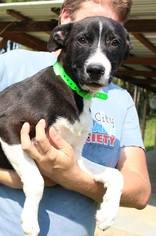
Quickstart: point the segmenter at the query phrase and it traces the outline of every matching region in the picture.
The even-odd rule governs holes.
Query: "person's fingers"
[[[38,159],[35,160],[37,161],[41,161],[41,157],[43,161],[45,158],[43,160],[42,156],[46,157],[46,159],[52,160],[54,161],[60,154],[59,150],[56,149],[50,141],[50,137],[48,138],[45,130],[46,126],[46,123],[44,119],[42,119],[37,123],[36,128],[36,133],[35,142],[34,144],[38,150],[41,155],[40,157],[36,156]],[[54,136],[55,143],[60,141],[58,139],[58,137],[55,141],[55,134],[57,138],[58,136],[57,133],[54,128],[54,132],[52,136],[52,137]],[[61,137],[60,134],[59,137]],[[34,152],[33,155],[35,155]]]
[[[49,132],[49,136],[51,144],[57,149],[62,151],[65,152],[66,150],[71,151],[72,149],[71,147],[66,140],[62,138],[62,137],[59,133],[59,131],[58,133],[54,127],[50,127]]]
[[[22,127],[20,134],[21,134],[21,140],[22,148],[25,150],[29,149],[27,148],[30,147],[31,143],[29,134],[30,130],[30,124],[26,122],[25,122]]]
[[[49,159],[50,161],[60,160],[60,157],[64,154],[68,156],[69,156],[73,153],[73,149],[72,148],[61,136],[55,129],[54,127],[50,127],[49,132],[48,131],[49,138],[48,139],[45,131],[46,125],[45,119],[42,119],[37,123],[36,128],[36,136],[33,142],[30,138],[29,134],[30,130],[30,126],[29,123],[25,123],[22,127],[21,132],[21,142],[23,150],[31,157],[38,162],[41,162]]]
[[[38,151],[34,145],[31,139],[30,138],[29,134],[30,130],[30,124],[26,122],[26,123],[23,124],[20,134],[21,136],[21,143],[23,151],[24,151],[30,156],[34,159],[36,160],[40,159],[40,155]]]
[[[36,136],[35,140],[38,147],[39,145],[39,149],[42,155],[44,155],[48,153],[51,149],[52,147],[50,143],[48,138],[47,137],[45,129],[46,127],[46,123],[44,119],[42,119],[37,123],[36,128]]]

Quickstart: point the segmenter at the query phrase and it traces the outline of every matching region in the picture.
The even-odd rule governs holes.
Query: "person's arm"
[[[101,202],[102,197],[105,191],[103,187],[102,183],[95,182],[91,177],[80,169],[77,163],[73,150],[69,144],[57,133],[55,129],[51,128],[49,131],[49,138],[46,137],[45,130],[45,123],[42,119],[36,127],[36,142],[35,146],[31,141],[29,135],[29,125],[27,124],[24,125],[21,131],[21,140],[23,148],[32,158],[36,160],[41,171],[43,175],[45,175],[64,187],[71,190],[76,191],[89,197],[93,199],[98,202]],[[145,156],[144,152],[141,148],[137,147],[126,147],[121,149],[121,153],[119,162],[117,167],[123,175],[124,179],[124,186],[123,193],[121,199],[121,206],[134,207],[140,209],[144,208],[146,205],[150,196],[151,189],[145,160]]]
[[[13,170],[0,168],[0,183],[3,184],[4,184],[12,188],[19,189],[23,188],[21,187],[23,186],[21,181],[19,177],[15,171]]]
[[[14,170],[0,168],[0,183],[8,186],[15,189],[22,189],[23,187],[23,183],[22,183],[20,178]],[[44,183],[46,187],[52,187],[56,185],[56,183],[51,179],[45,176],[43,176],[44,180]]]
[[[148,173],[146,162],[145,152],[142,148],[136,147],[122,147],[121,150],[120,158],[116,169],[120,170],[124,178],[124,188],[123,193],[121,199],[121,205],[123,206],[130,207],[134,207],[139,209],[143,209],[147,204],[151,193],[151,186]]]

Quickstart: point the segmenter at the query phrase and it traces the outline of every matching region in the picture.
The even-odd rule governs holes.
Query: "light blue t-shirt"
[[[126,146],[138,146],[144,148],[140,132],[138,118],[134,103],[131,97],[127,91],[122,89],[111,83],[108,87],[103,89],[108,95],[108,99],[105,101],[95,98],[92,101],[91,109],[93,121],[93,126],[92,130],[86,139],[86,143],[83,150],[83,156],[97,163],[111,167],[115,167],[118,161],[120,154],[120,148]],[[66,190],[60,186],[56,186],[49,188],[45,188],[44,194],[40,204],[39,215],[39,220],[41,231],[39,236],[93,236],[95,227],[95,216],[97,205],[94,201],[78,193],[72,191]],[[40,70],[48,66],[53,65],[56,60],[54,53],[42,52],[37,52],[22,50],[14,50],[0,56],[0,91],[1,91],[8,86],[16,82],[24,79],[34,74]],[[25,197],[22,190],[16,190],[0,184],[0,236],[20,236],[24,235],[21,229],[20,217]]]

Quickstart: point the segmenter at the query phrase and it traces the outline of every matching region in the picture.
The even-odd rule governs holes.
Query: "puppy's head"
[[[48,47],[49,52],[54,51],[61,49],[61,52],[58,58],[58,60],[62,65],[69,76],[84,90],[92,92],[95,92],[103,87],[108,85],[111,81],[112,77],[116,72],[122,61],[127,58],[129,53],[130,45],[129,37],[127,32],[122,25],[113,20],[109,18],[103,17],[89,17],[80,21],[58,26],[53,30],[49,40]]]

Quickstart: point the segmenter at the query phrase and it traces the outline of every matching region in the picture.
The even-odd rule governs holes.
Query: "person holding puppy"
[[[49,235],[58,236],[62,235],[73,236],[93,236],[95,228],[95,213],[105,191],[101,183],[95,181],[88,175],[79,168],[75,155],[71,146],[58,134],[54,128],[49,129],[48,138],[45,133],[45,121],[41,120],[36,127],[36,142],[32,143],[29,136],[29,124],[25,123],[21,131],[21,140],[23,148],[36,162],[45,180],[46,188],[40,205],[39,214],[39,221],[41,228],[40,236]],[[108,100],[101,102],[93,98],[91,110],[94,123],[91,133],[89,134],[83,149],[83,156],[94,162],[114,168],[116,168],[122,173],[124,180],[124,187],[121,199],[121,206],[134,207],[138,209],[143,209],[147,204],[150,194],[151,189],[146,164],[144,146],[141,138],[138,119],[134,103],[127,92],[111,83],[104,91],[108,94]],[[58,54],[43,52],[31,52],[23,50],[15,50],[0,56],[0,91],[12,84],[34,74],[43,68],[54,64]],[[22,184],[16,173],[12,170],[8,170],[0,169],[0,202],[0,227],[2,235],[10,235],[10,231],[14,235],[18,236],[23,235],[19,220],[23,204],[25,197],[22,190]],[[132,4],[132,0],[105,0],[101,1],[95,0],[65,0],[62,6],[60,18],[60,23],[63,24],[73,21],[77,21],[86,17],[100,15],[109,17],[119,22],[123,23],[127,20]]]

